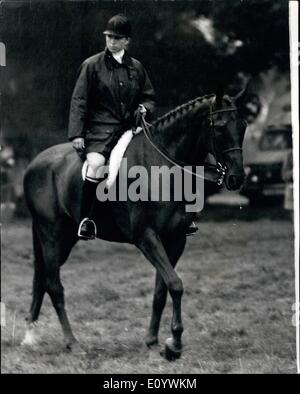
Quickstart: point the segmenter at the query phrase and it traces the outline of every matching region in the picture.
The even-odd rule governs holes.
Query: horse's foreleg
[[[152,308],[152,313],[148,333],[145,340],[147,346],[149,347],[158,343],[158,335],[160,322],[163,310],[165,306],[167,297],[167,287],[164,281],[159,272],[156,272],[155,287]]]
[[[166,303],[167,295],[167,287],[161,275],[157,272],[156,274],[155,287],[152,308],[152,313],[148,333],[145,341],[147,346],[149,347],[158,343],[158,335],[161,318]],[[176,240],[176,244],[171,240],[167,240],[163,243],[171,264],[175,269],[175,267],[184,249],[186,241],[185,235],[181,238]]]
[[[143,236],[138,245],[140,249],[157,270],[163,279],[171,296],[173,303],[173,313],[171,329],[172,331],[172,338],[168,339],[166,343],[166,355],[168,359],[180,358],[182,348],[181,339],[183,328],[181,316],[181,300],[183,292],[183,287],[181,279],[179,278],[172,265],[165,249],[158,235],[151,229],[147,229],[144,233]]]

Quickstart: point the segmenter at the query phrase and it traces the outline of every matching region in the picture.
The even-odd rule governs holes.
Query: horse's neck
[[[155,140],[159,142],[171,156],[180,161],[191,163],[202,162],[206,154],[206,140],[207,142],[206,130],[204,126],[204,114],[207,109],[207,103],[201,103],[185,113],[184,115],[176,114],[167,121],[157,124],[155,130]]]

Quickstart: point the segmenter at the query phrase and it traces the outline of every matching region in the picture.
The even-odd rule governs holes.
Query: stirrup
[[[191,236],[196,235],[194,234],[198,232],[198,228],[195,223],[196,222],[192,222],[192,223],[188,228],[186,232],[186,236]]]
[[[77,235],[79,238],[79,239],[86,240],[92,240],[96,238],[97,236],[97,228],[95,222],[87,217],[81,220],[83,221],[80,222],[78,230]],[[86,234],[81,234],[82,228],[82,227],[86,222],[90,222],[88,223],[93,226],[93,235]]]

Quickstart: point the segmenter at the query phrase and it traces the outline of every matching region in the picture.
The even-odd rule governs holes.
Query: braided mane
[[[165,127],[172,121],[176,120],[177,117],[178,119],[178,115],[182,117],[184,115],[190,111],[192,109],[199,103],[204,101],[210,99],[216,95],[212,94],[209,94],[211,95],[206,95],[198,97],[179,106],[178,106],[160,117],[156,119],[153,123],[154,127],[156,128],[161,126],[165,126]]]

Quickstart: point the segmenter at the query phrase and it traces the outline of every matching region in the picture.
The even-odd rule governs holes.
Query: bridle
[[[154,138],[150,130],[150,128],[153,126],[145,121],[145,114],[141,114],[140,119],[139,119],[145,136],[149,143],[154,147],[156,151],[168,161],[172,164],[178,167],[184,171],[190,174],[199,178],[211,181],[217,183],[218,186],[222,186],[227,170],[226,164],[222,164],[222,160],[217,145],[214,120],[213,116],[218,113],[234,111],[238,111],[236,107],[231,107],[213,111],[212,109],[213,101],[210,106],[209,113],[209,122],[212,133],[214,150],[213,154],[216,160],[216,165],[209,163],[204,163],[205,175],[203,176],[185,167],[191,167],[191,165],[177,160],[171,157],[164,147],[160,146],[158,148],[158,144],[153,142]],[[220,152],[222,155],[232,151],[243,150],[239,147],[234,147],[232,148],[226,149]]]
[[[222,113],[237,111],[237,108],[234,106],[228,108],[216,110],[214,112],[212,109],[212,103],[210,107],[209,114],[209,121],[212,133],[213,156],[215,157],[217,163],[216,167],[216,171],[220,173],[220,178],[215,182],[220,186],[221,186],[224,180],[227,170],[226,164],[222,164],[222,159],[224,154],[235,151],[242,151],[242,147],[234,147],[226,149],[221,151],[220,155],[216,138],[214,118],[213,115],[217,114]]]

